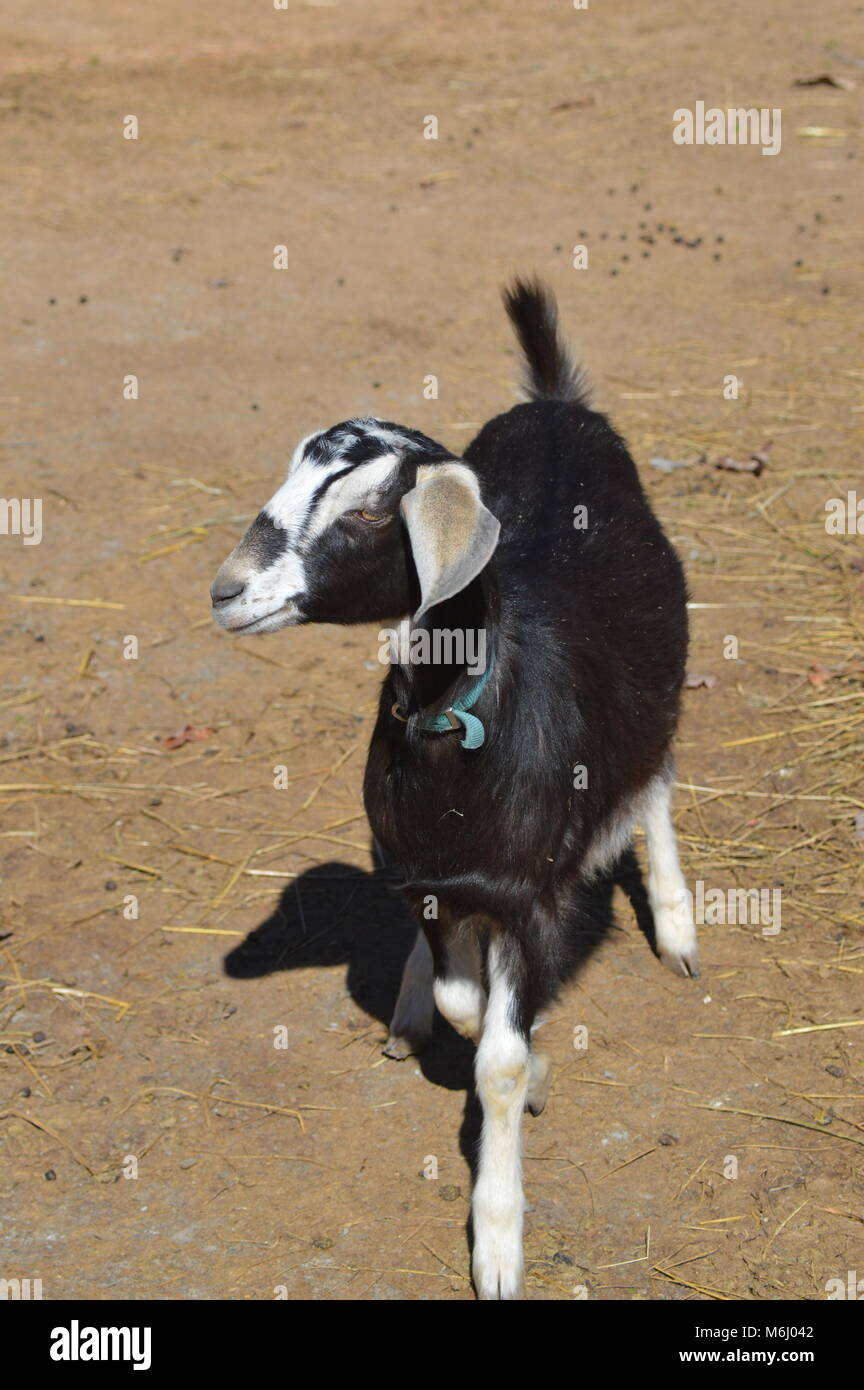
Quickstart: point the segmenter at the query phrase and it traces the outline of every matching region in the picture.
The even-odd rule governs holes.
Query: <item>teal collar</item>
[[[431,733],[445,733],[460,728],[464,729],[464,736],[461,740],[461,747],[468,749],[477,749],[483,745],[485,738],[484,726],[477,716],[469,712],[476,703],[486,686],[494,664],[490,661],[485,672],[466,694],[457,699],[444,711],[436,715],[422,716],[419,721],[421,731]],[[394,704],[391,709],[392,716],[407,724],[407,718],[400,709],[398,704]]]

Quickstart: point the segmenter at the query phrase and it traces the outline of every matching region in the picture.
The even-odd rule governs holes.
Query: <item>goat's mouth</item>
[[[278,608],[264,614],[242,621],[233,620],[228,614],[220,614],[218,609],[214,610],[216,621],[228,631],[235,635],[253,635],[259,633],[276,631],[283,627],[297,624],[301,617],[297,603],[292,598]]]

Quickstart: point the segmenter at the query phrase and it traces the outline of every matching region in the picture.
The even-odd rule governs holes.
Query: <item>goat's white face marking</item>
[[[297,623],[303,616],[303,598],[307,588],[307,563],[310,547],[341,515],[364,509],[375,510],[376,500],[390,484],[405,452],[440,453],[440,447],[416,432],[371,419],[356,419],[304,438],[295,451],[286,478],[219,571],[213,586],[215,620],[235,633],[262,633]]]
[[[342,477],[337,476],[347,465],[337,462],[322,468],[303,459],[290,471],[286,481],[265,506],[264,510],[277,526],[290,535],[299,525],[309,539],[321,534],[342,514],[368,506],[374,510],[376,496],[392,478],[399,461],[398,454],[389,451],[373,461],[356,465]],[[315,504],[315,496],[327,479],[335,479]]]

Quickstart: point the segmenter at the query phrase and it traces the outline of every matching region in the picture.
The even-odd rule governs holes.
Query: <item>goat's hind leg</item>
[[[539,1116],[543,1111],[547,1102],[551,1084],[551,1061],[547,1054],[531,1050],[529,1062],[529,1076],[525,1104],[525,1110],[535,1117]]]
[[[482,918],[469,917],[454,923],[442,931],[436,960],[433,992],[436,1005],[443,1016],[459,1034],[477,1044],[480,1040],[486,1006],[486,996],[482,981],[482,956],[480,942],[480,931],[486,925]]]
[[[433,983],[433,956],[423,928],[418,930],[414,946],[406,962],[388,1039],[383,1050],[385,1055],[397,1060],[402,1060],[420,1051],[431,1036],[434,1012]]]
[[[680,867],[674,826],[671,815],[671,780],[665,775],[657,778],[647,791],[642,816],[646,839],[649,872],[648,879],[648,895],[654,921],[656,947],[661,960],[676,973],[694,978],[699,976],[697,938],[692,911],[692,902]]]
[[[432,923],[425,929],[420,928],[414,947],[406,963],[388,1040],[384,1048],[385,1055],[401,1060],[421,1050],[431,1035],[435,1005],[457,1032],[475,1043],[479,1042],[486,1000],[482,982],[482,961],[477,920],[469,918],[459,923],[443,925]]]

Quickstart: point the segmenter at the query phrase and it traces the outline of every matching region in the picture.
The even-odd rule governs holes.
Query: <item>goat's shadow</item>
[[[414,940],[416,924],[398,889],[398,879],[380,866],[370,873],[341,862],[328,862],[306,871],[285,887],[273,912],[224,958],[225,973],[234,979],[246,979],[311,967],[347,965],[347,988],[357,1007],[380,1021],[382,1046],[386,1038],[399,987],[403,967]],[[570,958],[564,981],[573,977],[614,927],[612,900],[615,885],[620,886],[629,898],[641,929],[654,948],[654,925],[638,861],[629,849],[608,876],[580,889],[571,913]],[[415,1062],[432,1084],[467,1092],[460,1134],[461,1152],[474,1172],[482,1116],[473,1083],[474,1045],[463,1039],[436,1013],[432,1039]]]

